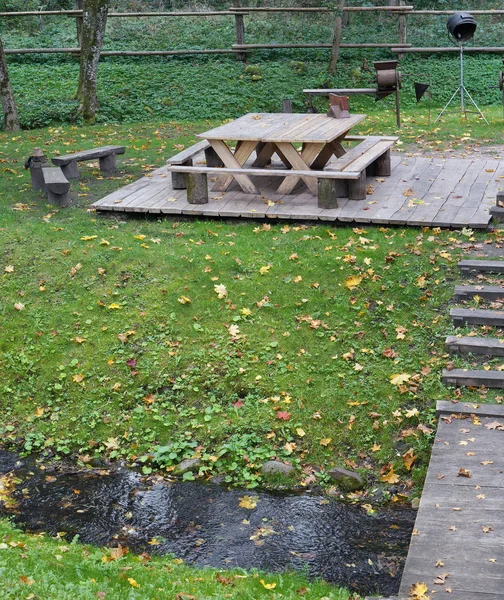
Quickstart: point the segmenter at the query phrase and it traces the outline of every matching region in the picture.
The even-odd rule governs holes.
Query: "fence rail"
[[[458,48],[442,47],[415,47],[407,43],[407,17],[423,15],[454,15],[458,10],[415,10],[413,6],[404,4],[360,7],[346,5],[346,0],[338,0],[334,8],[320,7],[230,7],[226,10],[171,12],[164,11],[152,12],[109,12],[108,18],[176,18],[191,17],[201,18],[223,16],[235,18],[236,41],[230,48],[214,49],[194,49],[139,51],[102,51],[101,56],[178,56],[200,54],[234,54],[237,60],[246,61],[246,53],[260,49],[268,50],[310,48],[331,49],[331,55],[337,57],[340,48],[388,48],[392,52],[400,55],[408,53],[442,53],[457,52]],[[341,25],[336,24],[334,38],[331,43],[246,43],[245,17],[258,13],[273,14],[287,13],[316,14],[334,14],[337,23],[343,13],[373,13],[384,12],[398,17],[398,42],[386,43],[342,43],[341,38]],[[41,16],[65,16],[73,18],[79,23],[83,17],[83,10],[41,10],[37,11],[0,11],[0,18]],[[5,49],[5,54],[52,54],[61,53],[80,54],[80,47],[75,48],[29,48]],[[467,52],[488,53],[504,52],[504,47],[466,47]],[[504,15],[504,9],[468,10],[473,15]]]

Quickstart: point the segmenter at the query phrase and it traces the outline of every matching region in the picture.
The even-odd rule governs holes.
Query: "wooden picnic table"
[[[197,137],[207,140],[226,168],[241,170],[255,149],[257,156],[251,167],[263,168],[269,163],[273,154],[277,154],[287,168],[299,171],[322,170],[334,154],[338,158],[346,153],[341,143],[352,128],[367,117],[363,114],[355,114],[347,118],[338,119],[319,114],[263,113],[250,113],[218,127],[200,134]],[[235,173],[219,176],[212,191],[226,191],[234,178],[245,193],[260,194],[247,173]],[[290,194],[301,178],[287,173],[278,189],[278,194]],[[312,192],[317,196],[317,179],[300,176]],[[234,153],[227,143],[237,142]],[[303,144],[299,151],[294,144]]]

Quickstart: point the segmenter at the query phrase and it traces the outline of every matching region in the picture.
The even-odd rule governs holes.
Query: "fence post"
[[[407,40],[407,18],[406,13],[400,13],[398,18],[399,36],[399,44],[406,44]],[[398,54],[398,59],[401,60],[404,56],[404,54]],[[400,0],[399,5],[404,7],[404,0]]]
[[[76,16],[76,22],[77,38],[78,46],[81,47],[82,41],[82,29],[83,19],[82,15],[80,16]],[[85,0],[75,0],[75,6],[76,10],[83,10],[83,1]]]
[[[236,41],[236,45],[241,45],[245,43],[245,35],[244,14],[236,14],[235,17]],[[246,58],[246,53],[242,51],[238,50],[236,54],[236,60],[239,61],[244,62]],[[241,8],[241,0],[235,0],[235,8]]]
[[[333,39],[332,44],[330,61],[328,69],[329,76],[334,74],[339,56],[341,41],[343,25],[343,9],[346,3],[346,0],[339,0],[336,11],[336,17],[333,35]]]

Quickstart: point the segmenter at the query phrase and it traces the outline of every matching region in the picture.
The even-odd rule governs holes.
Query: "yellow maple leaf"
[[[304,437],[306,435],[304,430],[301,428],[296,428],[296,432],[299,437]]]
[[[269,272],[271,268],[271,265],[266,265],[268,266],[263,266],[259,269],[259,273],[262,275],[263,275]]]
[[[259,500],[259,496],[251,496],[245,495],[245,496],[239,498],[239,505],[240,507],[252,510],[256,507]]]
[[[408,381],[411,377],[412,376],[407,373],[400,373],[402,374],[397,374],[390,376],[390,383],[393,385],[400,385]]]
[[[100,242],[99,241],[99,245],[105,246],[109,246],[110,244],[110,242],[102,238]]]
[[[192,302],[190,298],[184,295],[181,296],[181,297],[177,299],[180,304],[189,304]]]
[[[40,417],[44,415],[45,409],[42,407],[37,407],[37,408],[34,414],[35,417]]]
[[[245,316],[249,316],[253,313],[252,312],[250,309],[246,308],[242,308],[241,310],[241,314]]]
[[[238,326],[239,325],[233,324],[232,325],[228,327],[228,333],[233,337],[235,337],[239,335],[240,330]]]
[[[362,277],[356,275],[352,275],[345,280],[345,285],[349,290],[353,290],[354,289],[361,283],[362,279]]]
[[[262,579],[261,578],[260,582],[264,587],[266,589],[270,590],[275,588],[277,584],[275,583],[267,583]]]
[[[381,482],[386,482],[392,484],[398,483],[400,480],[399,476],[394,472],[394,468],[392,467],[391,467],[389,472],[381,477]]]
[[[410,471],[414,462],[415,462],[417,458],[418,457],[414,455],[414,451],[412,447],[406,452],[406,453],[402,455],[404,465],[407,471]]]
[[[86,340],[87,342],[86,338],[84,338],[80,336],[76,336],[74,339],[75,342],[79,344],[83,344]]]
[[[7,273],[13,273],[15,269],[15,267],[13,265],[9,265],[5,267],[4,270]]]
[[[214,285],[214,289],[215,293],[217,293],[219,299],[221,299],[227,296],[228,292],[226,286],[223,284]]]
[[[321,438],[319,442],[321,446],[328,446],[332,440],[332,438]]]
[[[375,442],[371,448],[371,452],[379,452],[377,451],[381,450],[381,445],[376,443]]]
[[[137,583],[136,580],[130,577],[129,579],[128,577],[128,583],[132,586],[136,588],[140,588],[140,584]]]
[[[84,375],[82,374],[76,374],[72,376],[72,380],[76,383],[81,383],[84,379]]]
[[[140,240],[144,240],[146,236],[142,234],[138,234],[140,235],[135,235],[134,238]]]
[[[121,306],[117,303],[112,303],[107,307],[111,310],[116,310],[121,309]]]
[[[91,236],[84,236],[80,238],[83,241],[90,241],[94,239],[97,239],[98,236],[97,235],[93,235]]]
[[[24,310],[25,306],[23,303],[15,303],[14,306],[15,310],[21,311]]]
[[[426,592],[428,591],[428,587],[425,583],[421,582],[416,582],[418,583],[413,584],[409,591],[409,595],[416,600],[429,600],[429,596],[426,596]]]

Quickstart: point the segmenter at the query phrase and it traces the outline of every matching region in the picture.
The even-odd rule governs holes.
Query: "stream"
[[[270,571],[303,570],[311,577],[319,577],[364,595],[379,592],[384,596],[397,594],[416,513],[410,508],[392,506],[378,509],[371,515],[361,506],[350,505],[316,493],[286,494],[228,488],[213,483],[175,482],[158,477],[146,477],[131,469],[117,466],[86,471],[69,466],[36,463],[33,459],[21,461],[16,454],[0,450],[0,478],[11,472],[19,480],[12,495],[16,506],[10,508],[0,505],[0,515],[10,515],[14,522],[29,532],[66,533],[69,541],[77,534],[80,541],[101,546],[126,546],[138,553],[171,554],[189,564],[225,568],[254,568]]]

